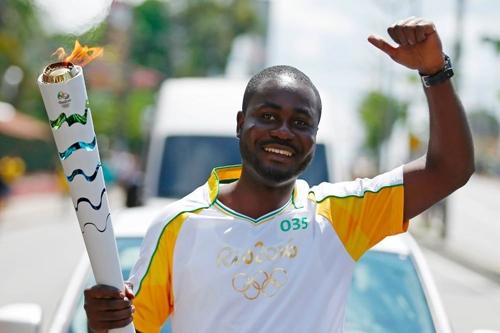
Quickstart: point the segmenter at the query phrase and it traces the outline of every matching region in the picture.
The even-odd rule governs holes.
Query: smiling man
[[[386,236],[406,231],[410,219],[466,183],[474,169],[472,142],[464,112],[449,80],[452,74],[449,59],[443,55],[440,39],[432,22],[410,17],[390,27],[388,33],[398,46],[392,46],[379,37],[370,36],[369,41],[399,63],[421,73],[430,113],[430,139],[426,156],[374,178],[334,184],[324,183],[312,187],[298,178],[314,156],[316,135],[321,115],[321,100],[317,90],[307,76],[295,68],[282,66],[268,68],[257,74],[248,83],[243,100],[242,111],[238,112],[236,132],[240,142],[243,165],[215,168],[206,184],[165,209],[148,231],[130,280],[131,289],[122,292],[107,286],[95,286],[85,291],[85,305],[90,325],[96,332],[123,326],[133,319],[137,330],[143,332],[157,332],[169,316],[175,332],[342,332],[346,301],[355,264],[365,252]]]

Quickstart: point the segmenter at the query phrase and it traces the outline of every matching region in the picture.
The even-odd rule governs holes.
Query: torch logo
[[[69,94],[63,91],[59,91],[57,95],[58,101],[58,102],[61,106],[65,108],[69,107],[71,101],[70,96]]]

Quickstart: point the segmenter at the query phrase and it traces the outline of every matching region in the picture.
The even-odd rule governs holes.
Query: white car
[[[355,270],[346,313],[345,333],[391,333],[450,333],[451,329],[435,285],[423,256],[418,246],[409,234],[388,237],[367,253],[360,261]],[[60,304],[50,330],[51,333],[74,333],[87,332],[87,324],[85,312],[83,308],[83,289],[94,284],[88,259],[84,255],[73,276],[70,284]],[[139,249],[148,225],[145,220],[150,221],[157,210],[149,208],[128,209],[124,215],[116,214],[114,225],[123,273],[126,278],[139,255]],[[162,328],[162,333],[170,332],[169,322]]]

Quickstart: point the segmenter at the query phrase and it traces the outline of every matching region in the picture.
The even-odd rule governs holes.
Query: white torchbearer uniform
[[[165,320],[170,317],[174,333],[211,332],[300,332],[333,333],[342,332],[345,308],[355,262],[370,248],[386,236],[406,231],[409,223],[403,220],[403,178],[402,167],[373,178],[333,184],[325,183],[310,188],[305,181],[297,180],[292,196],[286,205],[257,219],[253,219],[230,209],[216,199],[220,185],[239,179],[241,171],[239,166],[215,168],[207,183],[184,198],[168,206],[146,234],[139,259],[130,276],[136,294],[134,324],[140,332],[158,332]]]

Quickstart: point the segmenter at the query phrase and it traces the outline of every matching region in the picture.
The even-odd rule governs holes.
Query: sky
[[[65,33],[77,35],[82,34],[98,25],[108,16],[113,0],[34,0],[34,4],[42,18],[42,23],[46,31],[50,33]],[[131,5],[138,5],[145,0],[117,0],[120,2],[127,3]]]

